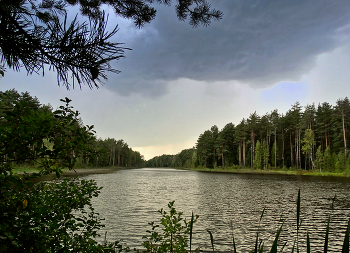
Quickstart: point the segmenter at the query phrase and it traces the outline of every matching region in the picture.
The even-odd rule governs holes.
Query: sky
[[[212,0],[211,7],[223,11],[223,20],[213,22],[207,27],[192,28],[186,21],[179,21],[176,17],[174,6],[156,5],[157,15],[155,19],[141,29],[135,28],[132,21],[116,17],[111,9],[106,8],[109,18],[109,29],[118,24],[119,30],[112,40],[132,49],[125,51],[125,57],[111,64],[117,69],[122,70],[120,74],[108,74],[108,79],[103,86],[90,90],[88,86],[68,90],[57,85],[56,74],[46,68],[45,75],[28,75],[23,68],[19,73],[8,69],[0,80],[1,90],[15,89],[21,92],[27,91],[45,105],[49,103],[56,109],[61,104],[59,100],[65,97],[72,99],[72,104],[81,114],[84,124],[95,126],[97,138],[106,138],[123,139],[132,149],[140,152],[147,160],[162,154],[178,154],[181,150],[194,147],[200,134],[216,125],[221,129],[231,121],[235,125],[255,111],[261,116],[276,109],[281,113],[286,113],[297,100],[303,106],[327,102],[334,105],[338,99],[350,96],[350,0]],[[77,11],[72,9],[71,14]]]

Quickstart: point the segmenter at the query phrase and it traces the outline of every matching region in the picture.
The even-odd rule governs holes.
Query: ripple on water
[[[349,194],[350,182],[346,180],[332,180],[321,178],[263,175],[249,175],[217,173],[208,173],[170,169],[146,169],[122,170],[112,174],[89,175],[89,178],[97,181],[98,185],[103,187],[100,196],[93,200],[94,208],[104,218],[106,227],[101,234],[108,230],[107,239],[113,241],[121,238],[128,246],[140,248],[142,237],[150,227],[147,222],[159,220],[160,216],[157,211],[161,208],[166,209],[168,202],[175,200],[175,206],[178,211],[183,211],[188,220],[192,211],[200,217],[194,228],[193,242],[194,246],[206,250],[210,250],[210,240],[207,228],[213,233],[216,249],[222,251],[232,250],[232,234],[234,235],[238,252],[246,252],[252,249],[258,229],[267,247],[271,247],[276,232],[284,221],[283,229],[280,239],[280,245],[287,243],[285,249],[290,252],[296,233],[296,203],[297,191],[301,188],[301,216],[303,220],[299,237],[300,247],[305,248],[306,232],[309,232],[313,252],[321,251],[323,247],[326,224],[329,214],[331,214],[331,222],[329,252],[337,252],[341,246],[347,221],[350,215],[350,205]],[[334,204],[335,208],[331,212],[330,207],[335,193],[337,198]],[[264,207],[265,212],[259,227],[259,220]]]

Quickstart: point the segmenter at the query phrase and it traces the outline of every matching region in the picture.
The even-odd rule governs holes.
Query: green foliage
[[[335,171],[338,172],[340,172],[344,170],[345,167],[346,169],[346,162],[347,162],[344,152],[343,153],[342,151],[338,153],[336,157],[335,167]]]
[[[339,99],[334,107],[325,101],[316,108],[314,104],[308,105],[303,108],[298,101],[284,115],[275,110],[261,117],[255,112],[249,115],[248,119],[242,119],[236,127],[230,122],[220,131],[214,126],[200,134],[193,152],[197,152],[197,159],[184,158],[182,151],[177,155],[166,155],[166,157],[159,157],[147,164],[153,167],[162,167],[163,161],[167,161],[166,166],[191,168],[197,167],[202,169],[220,167],[233,167],[237,165],[241,168],[249,166],[258,169],[278,168],[294,170],[301,170],[304,165],[310,169],[314,169],[316,165],[318,171],[346,173],[350,173],[350,163],[347,144],[349,140],[348,128],[350,130],[350,99]],[[317,155],[316,147],[322,147]]]
[[[47,183],[32,183],[32,179],[55,171],[57,178],[64,168],[73,169],[81,157],[93,155],[94,151],[91,145],[94,138],[93,126],[82,126],[78,111],[74,111],[68,98],[60,101],[65,103],[53,112],[49,106],[41,106],[38,100],[30,96],[28,92],[20,94],[14,90],[0,92],[0,246],[0,252],[111,252],[128,251],[117,242],[101,244],[96,241],[97,233],[102,226],[99,216],[94,210],[91,204],[91,199],[98,196],[100,190],[93,181],[64,180]],[[13,167],[17,165],[27,166],[35,164],[39,169],[38,173],[13,175]]]
[[[324,157],[321,146],[320,145],[317,149],[316,154],[315,164],[315,168],[321,172],[323,167],[324,167]]]
[[[163,209],[158,210],[162,217],[159,224],[157,224],[153,221],[148,224],[153,228],[147,231],[148,235],[147,235],[142,238],[146,239],[142,245],[146,248],[146,252],[155,252],[159,253],[166,252],[172,252],[183,253],[187,252],[186,249],[188,247],[189,235],[192,240],[192,234],[193,224],[197,221],[198,217],[197,215],[191,217],[191,221],[189,222],[182,218],[183,212],[177,212],[174,206],[174,201],[168,203],[169,212],[168,212]]]
[[[313,133],[312,129],[306,129],[304,135],[304,137],[301,142],[302,146],[302,150],[303,154],[308,156],[312,163],[312,152],[314,144],[315,146],[314,135],[314,131]],[[305,158],[305,162],[306,164],[306,160]],[[313,164],[312,164],[312,168],[313,168]]]
[[[104,245],[97,243],[96,239],[98,230],[103,226],[99,217],[92,206],[91,201],[92,197],[97,197],[100,191],[95,182],[93,181],[67,179],[60,181],[33,184],[25,178],[1,175],[0,224],[0,252],[109,252],[115,252],[115,248],[121,246],[116,243],[112,243]]]
[[[70,105],[71,100],[67,98],[60,100],[66,104],[59,107],[59,109],[53,112],[49,109],[45,107],[41,107],[38,100],[32,97],[27,93],[19,94],[14,90],[1,93],[0,102],[4,105],[0,110],[1,117],[0,122],[0,173],[4,173],[12,163],[23,164],[34,164],[41,168],[40,174],[47,174],[55,171],[59,175],[64,167],[72,169],[74,167],[78,157],[93,153],[90,144],[94,137],[93,126],[83,126],[79,117],[79,113],[73,109]]]
[[[262,158],[263,160],[263,165],[264,169],[268,169],[269,161],[269,156],[270,156],[268,147],[266,141],[264,140],[261,147]]]
[[[279,150],[278,149],[278,145],[277,147],[276,143],[274,143],[272,149],[270,150],[271,154],[271,163],[272,167],[277,167],[278,161],[279,160],[278,155]],[[276,165],[275,162],[275,147],[276,149],[276,155],[277,153],[276,160]]]
[[[259,140],[256,142],[255,149],[254,164],[254,168],[261,170],[262,168],[262,151],[263,153],[262,147]]]
[[[122,140],[117,141],[109,138],[105,140],[96,140],[95,133],[93,126],[83,125],[82,121],[79,117],[79,112],[74,110],[71,105],[71,100],[67,98],[61,100],[64,104],[54,111],[50,106],[41,105],[38,99],[30,96],[28,92],[22,93],[21,94],[14,90],[10,90],[0,93],[0,164],[13,163],[25,165],[32,165],[42,169],[42,174],[46,174],[54,171],[59,173],[62,168],[72,168],[78,166],[139,166],[143,164],[143,156],[138,152],[133,150]]]
[[[330,147],[329,146],[325,149],[324,154],[324,166],[325,170],[330,171],[332,171],[334,167],[335,161],[334,162],[334,157],[331,153],[330,151]]]
[[[91,166],[98,167],[110,166],[127,167],[136,167],[143,166],[144,160],[143,156],[137,151],[132,150],[124,140],[118,140],[118,141],[113,138],[108,138],[104,140],[100,139],[94,140],[93,145],[95,147],[96,153],[95,155],[90,157],[86,163]]]

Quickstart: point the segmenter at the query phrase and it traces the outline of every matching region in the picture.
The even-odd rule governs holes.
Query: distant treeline
[[[32,162],[36,160],[39,150],[43,156],[38,158],[44,158],[43,145],[48,150],[52,150],[58,139],[65,143],[66,149],[75,160],[75,166],[80,167],[90,166],[97,167],[109,166],[128,167],[138,167],[143,165],[144,159],[140,153],[129,148],[128,144],[122,140],[116,140],[112,138],[102,139],[98,138],[94,135],[93,126],[84,126],[80,117],[74,124],[74,129],[61,133],[50,133],[60,123],[55,113],[62,112],[62,107],[54,112],[51,105],[42,105],[36,97],[32,97],[28,92],[24,92],[20,93],[14,89],[3,92],[0,91],[0,126],[6,129],[13,129],[9,132],[13,135],[12,142],[28,139],[28,142],[40,133],[45,138],[42,144],[31,144],[32,157],[25,159],[19,159],[21,151],[13,151],[9,150],[10,145],[4,133],[0,133],[0,153],[2,154],[3,162],[11,162],[28,165],[36,165]],[[13,158],[9,158],[8,152],[14,153]],[[89,134],[83,135],[87,130]],[[80,115],[76,110],[75,115]],[[26,148],[22,153],[28,151]],[[74,107],[69,106],[70,110]],[[11,121],[6,119],[10,117]],[[84,143],[79,145],[76,143]]]
[[[348,145],[350,125],[350,102],[347,98],[337,100],[335,106],[325,102],[316,107],[314,103],[303,107],[297,102],[284,114],[280,114],[277,109],[262,116],[254,112],[246,119],[242,119],[238,125],[229,123],[221,130],[215,125],[200,135],[194,148],[184,150],[176,155],[164,155],[153,158],[146,162],[146,166],[155,167],[205,167],[209,168],[220,167],[232,167],[261,169],[276,168],[314,169],[325,171],[337,171],[341,172],[350,169],[350,160],[348,152]]]

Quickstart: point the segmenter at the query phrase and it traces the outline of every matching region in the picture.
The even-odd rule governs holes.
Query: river
[[[199,216],[198,222],[194,224],[193,247],[199,247],[203,250],[211,250],[210,237],[207,230],[212,232],[216,251],[229,252],[233,249],[232,242],[233,234],[238,252],[247,252],[253,249],[256,235],[258,230],[266,248],[270,248],[277,230],[284,220],[283,229],[279,243],[279,249],[286,243],[284,252],[290,252],[296,235],[296,201],[299,188],[301,192],[301,215],[302,223],[299,235],[299,245],[301,252],[305,252],[306,230],[309,234],[313,253],[323,251],[323,246],[328,215],[331,214],[329,252],[339,252],[344,239],[346,225],[350,215],[350,179],[344,178],[313,177],[301,176],[241,174],[199,172],[164,168],[143,168],[139,169],[122,170],[108,174],[89,175],[84,178],[96,180],[98,185],[103,187],[99,196],[92,201],[97,212],[104,218],[106,227],[102,232],[107,231],[107,240],[120,240],[132,248],[141,248],[142,237],[150,227],[147,223],[160,220],[160,214],[156,211],[162,208],[166,209],[169,202],[174,200],[176,210],[184,212],[183,216],[189,220],[192,211]],[[330,209],[332,200],[335,195],[334,210]],[[265,207],[265,211],[259,227],[259,220]]]

